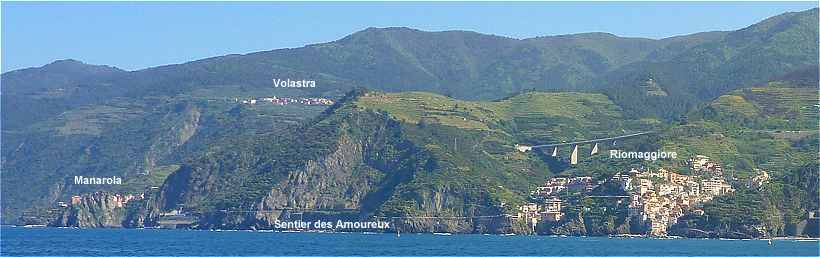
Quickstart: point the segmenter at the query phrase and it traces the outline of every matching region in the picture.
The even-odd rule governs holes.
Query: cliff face
[[[145,198],[129,195],[125,196],[109,192],[102,191],[81,195],[69,205],[56,213],[58,214],[50,218],[47,226],[62,227],[101,228],[134,228],[151,227],[156,226],[160,214],[154,200],[150,198]]]
[[[162,212],[157,202],[155,197],[149,197],[147,198],[130,204],[126,210],[126,214],[122,222],[123,227],[130,228],[158,227]]]
[[[144,154],[143,160],[134,164],[135,168],[144,173],[148,173],[157,168],[157,164],[175,157],[173,154],[177,151],[196,134],[200,121],[201,113],[198,107],[192,104],[180,104],[172,111],[166,114],[161,118],[164,122],[165,127],[157,133],[155,137],[150,140],[150,144]]]
[[[396,227],[402,232],[415,233],[430,233],[443,232],[456,233],[529,234],[533,231],[521,220],[516,220],[507,216],[504,210],[491,201],[494,197],[485,192],[478,193],[472,192],[473,188],[467,188],[447,186],[435,186],[437,187],[417,188],[410,190],[403,190],[402,195],[393,197],[383,211],[387,213],[395,202],[404,202],[403,209],[393,220]],[[430,183],[423,178],[418,178],[407,183],[411,185]]]
[[[65,227],[100,228],[114,228],[123,227],[122,223],[126,215],[126,208],[116,195],[106,192],[98,192],[81,196],[79,201],[73,203],[65,209],[61,215],[51,222],[50,226]]]
[[[293,213],[301,213],[302,217],[312,216],[330,218],[361,219],[374,213],[402,181],[408,180],[420,165],[415,165],[416,159],[405,159],[409,156],[416,158],[424,155],[423,151],[402,137],[399,124],[380,114],[354,112],[344,119],[336,121],[326,127],[310,127],[306,133],[320,133],[327,136],[326,141],[317,142],[323,138],[312,138],[313,142],[286,142],[282,144],[301,154],[288,155],[292,162],[286,163],[279,161],[282,156],[235,151],[225,154],[232,156],[231,160],[217,156],[206,157],[196,165],[186,165],[169,177],[159,194],[158,200],[164,209],[171,209],[178,205],[196,211],[200,217],[198,225],[202,228],[246,228],[271,229],[276,220],[286,220]],[[226,197],[233,190],[245,190],[237,193],[259,195],[239,203],[254,211],[238,211],[215,198]],[[261,190],[249,193],[251,189],[269,178],[270,182],[260,186]],[[322,144],[326,151],[313,155],[318,146],[309,144]]]
[[[418,139],[412,128],[388,115],[359,108],[351,100],[333,108],[311,123],[292,128],[290,134],[236,142],[226,151],[214,151],[182,167],[167,178],[156,199],[157,208],[150,210],[154,213],[182,208],[184,214],[197,217],[196,229],[273,229],[275,221],[299,220],[387,220],[403,232],[504,233],[526,233],[527,228],[505,217],[505,210],[499,206],[499,200],[488,191],[489,186],[469,183],[475,178],[456,174],[450,161],[431,150],[429,145]],[[446,180],[459,181],[452,184]]]
[[[539,225],[538,234],[557,235],[590,236],[600,236],[626,234],[643,234],[646,232],[644,227],[627,219],[618,221],[617,217],[606,217],[606,220],[601,220],[578,213],[578,215],[567,217],[560,222],[550,222],[544,221]]]
[[[379,180],[385,176],[386,172],[377,170],[363,164],[365,147],[369,147],[367,138],[352,138],[349,134],[344,134],[335,142],[339,147],[330,154],[317,160],[308,160],[302,168],[289,173],[287,178],[276,184],[256,205],[257,210],[273,210],[273,212],[257,212],[254,217],[259,227],[268,227],[282,215],[275,211],[289,208],[313,210],[317,209],[332,210],[358,210],[362,208],[363,201],[368,194],[376,190]]]

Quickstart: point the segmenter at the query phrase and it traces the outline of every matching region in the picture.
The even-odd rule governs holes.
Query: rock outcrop
[[[354,101],[348,99],[333,107],[311,123],[292,128],[293,133],[283,137],[258,138],[251,142],[238,142],[228,151],[211,153],[182,167],[167,178],[156,199],[160,212],[181,208],[189,215],[198,217],[194,228],[207,229],[274,229],[275,221],[298,220],[332,220],[371,221],[375,219],[389,220],[393,225],[390,230],[398,229],[405,232],[498,233],[529,233],[527,228],[510,219],[484,186],[462,187],[439,181],[444,176],[438,163],[441,159],[407,135],[406,125],[387,114],[357,108]]]
[[[65,227],[100,228],[116,228],[123,227],[122,223],[126,215],[126,208],[122,201],[114,194],[106,192],[98,192],[80,196],[79,200],[66,207],[62,214],[52,221],[50,226]]]

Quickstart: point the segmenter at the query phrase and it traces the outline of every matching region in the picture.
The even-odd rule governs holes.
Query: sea
[[[83,229],[61,228],[31,228],[4,226],[0,228],[0,256],[165,256],[169,255],[200,256],[425,256],[588,256],[752,256],[818,256],[818,241],[794,239],[769,240],[672,239],[601,237],[579,237],[461,234],[417,234],[365,233],[278,232],[252,231],[217,231],[142,229]]]

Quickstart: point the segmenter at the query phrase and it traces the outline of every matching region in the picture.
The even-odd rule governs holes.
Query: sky
[[[246,2],[239,3],[210,2],[1,2],[0,64],[3,72],[28,67],[38,67],[60,59],[75,59],[91,64],[112,65],[129,71],[222,55],[299,47],[309,44],[333,41],[368,27],[410,27],[427,31],[466,30],[517,38],[589,32],[606,32],[629,37],[661,38],[707,31],[740,29],[774,15],[817,7],[817,2],[520,2],[513,3],[481,2]]]

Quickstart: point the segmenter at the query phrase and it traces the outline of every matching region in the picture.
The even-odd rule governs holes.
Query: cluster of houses
[[[260,103],[267,103],[277,105],[299,104],[304,105],[331,105],[334,103],[332,100],[324,98],[300,98],[280,97],[272,96],[270,97],[265,97],[253,99],[246,99],[234,98],[234,101],[244,104],[254,105]]]
[[[564,190],[577,191],[582,191],[587,192],[592,190],[597,185],[594,185],[592,177],[586,176],[582,176],[578,177],[558,177],[549,179],[543,186],[537,187],[535,191],[533,191],[531,195],[538,200],[542,200],[556,195]]]
[[[543,219],[547,221],[560,221],[563,215],[562,209],[563,203],[561,199],[557,197],[551,197],[544,200],[543,204],[529,203],[519,206],[518,213],[512,216],[512,218],[526,221],[528,225],[535,227],[534,226]]]
[[[696,155],[695,157],[687,160],[687,162],[690,166],[691,170],[698,174],[714,174],[719,176],[723,174],[723,170],[720,164],[710,160],[709,157],[702,155]]]
[[[668,227],[676,223],[680,217],[687,213],[704,213],[699,209],[703,202],[710,201],[716,196],[734,192],[733,188],[723,177],[723,170],[719,164],[710,160],[705,156],[699,155],[687,161],[693,175],[686,175],[677,173],[661,168],[654,171],[633,169],[616,174],[607,181],[616,183],[628,194],[629,203],[628,212],[630,217],[636,219],[649,228],[650,235],[657,236],[665,236]],[[551,221],[559,221],[563,215],[562,210],[563,203],[558,194],[566,190],[573,192],[590,192],[596,187],[607,182],[603,181],[596,182],[590,177],[564,177],[550,179],[531,193],[532,202],[519,206],[518,213],[512,216],[524,220],[529,224],[533,226],[542,220]],[[763,172],[749,183],[761,184],[768,179],[768,174]]]
[[[629,216],[638,220],[649,227],[650,234],[654,236],[665,236],[669,226],[677,223],[678,219],[687,212],[702,213],[702,210],[698,209],[704,202],[710,201],[716,196],[734,192],[733,187],[723,179],[720,171],[713,169],[702,170],[699,175],[683,175],[661,168],[655,171],[646,171],[642,172],[634,169],[624,173],[615,174],[612,179],[620,184],[621,188],[629,194]]]
[[[134,195],[136,194],[127,194],[123,195],[119,194],[114,194],[109,200],[113,202],[114,206],[120,208],[125,206],[129,202],[135,200],[141,200],[145,198],[145,193]],[[64,208],[70,206],[76,206],[81,204],[83,197],[78,195],[73,195],[69,204],[61,201],[57,203],[58,207],[62,207]]]
[[[561,177],[551,178],[542,186],[537,187],[531,194],[532,199],[539,203],[529,203],[519,206],[518,212],[512,217],[524,220],[530,225],[533,226],[542,220],[551,221],[560,221],[563,215],[562,209],[563,205],[563,201],[557,196],[561,191],[584,192],[588,192],[601,183],[594,183],[592,177],[586,176],[579,176],[577,177]]]

